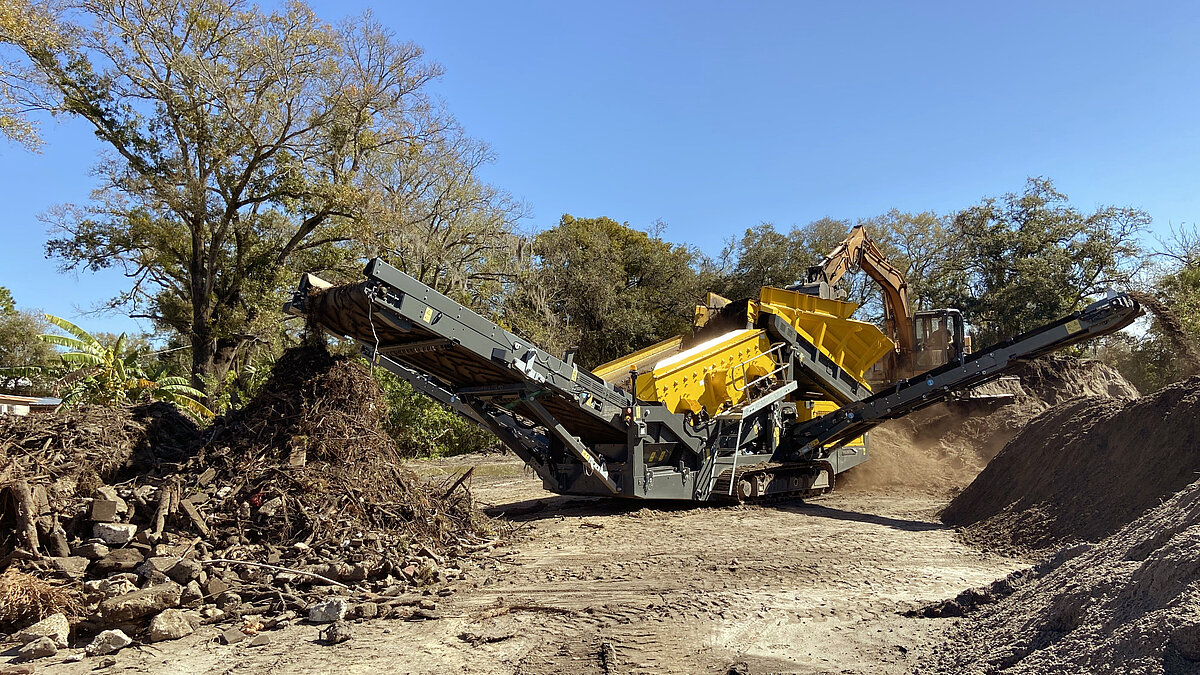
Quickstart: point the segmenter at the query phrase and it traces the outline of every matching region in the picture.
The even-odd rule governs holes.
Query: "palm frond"
[[[46,334],[37,336],[39,340],[53,345],[65,347],[72,350],[98,354],[98,350],[86,343],[76,338],[50,334]]]
[[[101,347],[99,341],[89,333],[68,320],[49,314],[43,314],[49,322],[74,336],[86,344],[95,347]]]
[[[65,363],[70,365],[85,366],[100,366],[104,365],[104,359],[99,356],[84,352],[68,352],[59,355],[61,360]]]
[[[203,397],[203,392],[188,385],[184,384],[161,385],[160,382],[159,390],[175,395],[182,395],[198,399]]]
[[[214,417],[214,413],[197,400],[184,396],[174,396],[170,401],[183,410],[192,414],[202,420],[206,420]]]

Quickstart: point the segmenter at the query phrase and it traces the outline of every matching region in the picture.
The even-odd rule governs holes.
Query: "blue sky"
[[[724,240],[759,222],[771,221],[784,228],[825,216],[856,219],[891,209],[951,212],[990,196],[1020,190],[1027,175],[1047,175],[1083,210],[1110,203],[1148,210],[1159,232],[1200,217],[1200,85],[1200,6],[1193,3],[1004,3],[460,2],[375,3],[345,0],[313,4],[319,15],[331,20],[370,9],[402,38],[414,41],[447,70],[433,88],[472,135],[491,143],[498,160],[484,169],[484,177],[527,203],[532,213],[524,228],[550,228],[562,213],[612,217],[644,228],[661,218],[668,238],[717,253]],[[97,330],[137,329],[129,318],[79,315],[115,293],[124,283],[118,273],[63,275],[42,254],[46,228],[35,216],[58,202],[85,201],[93,183],[89,170],[101,148],[81,124],[48,122],[45,149],[37,156],[11,145],[0,146],[0,196],[5,206],[0,284],[10,288],[19,304],[67,316]]]

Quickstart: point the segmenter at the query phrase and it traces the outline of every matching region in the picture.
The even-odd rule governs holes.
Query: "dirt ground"
[[[464,579],[432,589],[441,618],[423,621],[374,620],[353,625],[353,640],[329,647],[317,641],[319,627],[302,623],[271,632],[268,646],[219,645],[216,627],[206,626],[189,638],[122,650],[104,672],[423,673],[723,673],[731,670],[753,673],[908,673],[917,654],[927,652],[945,620],[902,618],[897,611],[991,581],[1028,564],[1025,560],[999,557],[968,548],[934,518],[947,497],[879,491],[843,491],[813,501],[749,507],[648,507],[637,503],[565,497],[548,494],[515,458],[491,455],[412,463],[423,474],[449,474],[476,465],[472,489],[491,514],[511,521],[518,529],[503,545],[465,564]],[[97,660],[63,664],[61,655],[38,664],[37,673],[91,673]]]

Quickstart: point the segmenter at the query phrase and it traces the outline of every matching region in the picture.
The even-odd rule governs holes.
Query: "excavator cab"
[[[914,336],[914,363],[916,372],[923,372],[960,359],[966,351],[965,329],[961,313],[958,309],[936,309],[916,312],[913,318]]]

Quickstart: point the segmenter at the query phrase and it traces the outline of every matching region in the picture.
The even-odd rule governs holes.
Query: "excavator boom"
[[[913,358],[916,351],[912,309],[908,297],[908,285],[902,271],[889,262],[869,235],[863,225],[856,225],[842,242],[830,252],[822,262],[809,268],[808,284],[825,283],[831,286],[836,285],[852,267],[858,267],[880,286],[884,296],[885,322],[889,335],[897,344],[899,371],[912,371]]]

